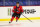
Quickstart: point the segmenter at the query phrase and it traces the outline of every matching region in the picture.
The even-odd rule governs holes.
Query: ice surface
[[[0,27],[40,27],[40,20],[31,20],[34,22],[31,22],[27,20],[22,20],[21,22],[21,20],[17,22],[15,21],[13,21],[13,22],[9,24],[9,21],[0,21]]]

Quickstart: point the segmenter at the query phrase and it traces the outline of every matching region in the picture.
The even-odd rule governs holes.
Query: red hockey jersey
[[[23,12],[22,6],[18,6],[20,7],[18,8],[15,6],[14,6],[12,11],[13,13],[17,12],[15,13],[20,14],[20,12]],[[14,11],[15,9],[15,8],[19,11]]]

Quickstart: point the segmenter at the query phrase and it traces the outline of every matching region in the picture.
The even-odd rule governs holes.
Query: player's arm
[[[15,13],[15,5],[12,10],[13,13]]]
[[[21,7],[21,15],[23,12],[22,6],[21,5],[20,9]]]

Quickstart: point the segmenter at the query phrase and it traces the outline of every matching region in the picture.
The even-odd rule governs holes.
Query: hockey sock
[[[11,23],[15,17],[13,16],[11,19]]]

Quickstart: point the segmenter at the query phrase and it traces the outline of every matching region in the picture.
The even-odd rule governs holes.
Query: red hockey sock
[[[16,17],[16,20],[18,20],[18,17]]]
[[[15,17],[13,16],[11,19],[11,23]]]

